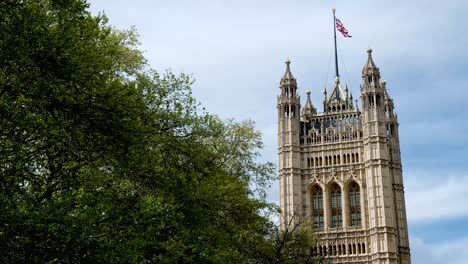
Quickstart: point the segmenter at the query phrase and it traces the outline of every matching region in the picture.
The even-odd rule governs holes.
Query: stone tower
[[[410,264],[410,257],[398,130],[398,119],[394,111],[393,101],[386,90],[386,82],[381,79],[380,72],[372,59],[372,50],[369,49],[367,62],[362,71],[361,98],[361,111],[353,102],[353,97],[346,85],[344,92],[338,76],[329,95],[324,87],[323,112],[319,114],[312,103],[310,91],[308,91],[305,105],[301,110],[300,99],[297,93],[297,83],[291,72],[289,59],[286,63],[286,71],[280,83],[281,91],[277,101],[278,119],[278,140],[280,201],[282,226],[305,220],[313,224],[320,242],[313,250],[315,255],[329,259],[331,263],[393,263]]]

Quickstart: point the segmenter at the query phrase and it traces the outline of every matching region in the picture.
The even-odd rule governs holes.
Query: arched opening
[[[340,155],[337,155],[337,164],[341,164],[340,159]]]
[[[366,253],[365,244],[366,243],[362,243],[362,253],[365,254]]]
[[[331,250],[333,250],[332,255],[336,255],[337,254],[337,250],[336,245],[333,245],[333,249]]]
[[[339,185],[335,183],[331,186],[330,190],[331,210],[331,227],[335,227],[334,228],[343,226],[342,225],[342,215],[341,194],[341,189]]]
[[[361,245],[359,242],[357,245],[357,254],[361,254]]]
[[[322,157],[319,157],[319,163],[321,167],[322,165]]]
[[[356,254],[356,246],[357,245],[353,244],[353,254]]]
[[[314,226],[315,229],[323,229],[324,227],[324,217],[323,196],[323,192],[321,188],[318,185],[314,185],[311,191],[312,203],[312,214]]]
[[[351,155],[351,162],[354,163],[355,161],[355,156],[353,152]]]
[[[349,187],[349,198],[350,212],[351,226],[361,226],[361,217],[360,196],[360,188],[359,186],[356,182],[352,182]]]
[[[356,156],[356,162],[359,162],[359,154],[357,152],[355,156]]]
[[[351,255],[352,253],[352,248],[351,244],[348,244],[348,254]]]
[[[342,251],[343,255],[344,255],[348,254],[346,252],[346,245],[344,244],[342,245],[343,253]]]

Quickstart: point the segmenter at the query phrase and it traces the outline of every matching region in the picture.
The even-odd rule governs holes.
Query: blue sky
[[[263,133],[266,146],[263,152],[263,160],[277,162],[276,98],[280,79],[284,72],[286,58],[290,57],[292,71],[298,82],[299,91],[304,101],[306,88],[310,88],[313,104],[321,110],[323,85],[331,86],[333,78],[332,50],[333,36],[332,6],[337,8],[337,15],[354,37],[348,40],[338,35],[340,74],[357,99],[359,89],[361,70],[366,60],[368,46],[373,48],[374,60],[379,67],[399,116],[404,179],[412,258],[413,263],[448,263],[457,264],[468,263],[468,125],[468,36],[464,25],[468,14],[468,2],[459,0],[438,1],[422,0],[367,1],[363,0],[348,1],[282,0],[193,1],[187,0],[155,1],[91,0],[91,8],[94,13],[104,11],[116,28],[125,29],[135,26],[140,35],[141,45],[151,66],[159,71],[167,69],[192,74],[196,80],[193,90],[195,96],[207,110],[224,118],[252,119]],[[278,201],[278,189],[275,183],[269,193],[272,201]]]

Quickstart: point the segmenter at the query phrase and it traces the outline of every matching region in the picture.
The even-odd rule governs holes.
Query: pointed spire
[[[306,106],[311,104],[311,101],[310,96],[311,92],[310,89],[307,89],[306,93],[307,97]]]
[[[310,95],[311,93],[310,89],[307,89],[306,94],[307,96],[306,103],[305,107],[311,110],[315,110],[315,109],[311,101]]]
[[[337,76],[335,79],[334,85],[329,97],[328,96],[328,101],[331,102],[332,100],[341,101],[346,97],[345,94],[341,88],[340,79],[341,78]]]
[[[311,116],[316,114],[317,113],[316,109],[313,105],[311,101],[310,95],[311,93],[310,89],[307,89],[306,94],[307,95],[306,104],[303,109],[302,115],[307,119]]]
[[[372,56],[372,50],[370,47],[367,51],[368,55],[368,59],[367,62],[362,71],[362,75],[363,77],[367,75],[375,75],[379,77],[380,77],[380,74],[379,69],[374,62]]]
[[[347,100],[349,96],[349,91],[347,83],[345,86],[345,96]]]
[[[294,79],[294,78],[291,72],[290,68],[290,64],[291,62],[289,58],[287,58],[285,62],[286,64],[286,69],[283,79]]]
[[[323,103],[323,108],[324,110],[322,111],[327,112],[327,108],[326,104],[327,100],[327,93],[326,86],[325,84],[323,91],[324,98]]]
[[[386,80],[381,80],[381,87],[383,88],[384,98],[385,99],[388,97],[386,89]]]
[[[280,82],[280,84],[281,86],[286,85],[290,85],[297,86],[297,83],[291,72],[290,65],[291,62],[289,58],[287,58],[285,62],[286,64],[286,70],[283,77]]]

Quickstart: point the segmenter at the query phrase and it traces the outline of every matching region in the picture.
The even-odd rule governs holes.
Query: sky
[[[277,162],[277,130],[276,97],[279,92],[279,82],[284,72],[286,58],[290,58],[292,72],[297,80],[303,105],[306,90],[310,89],[313,104],[322,112],[322,91],[325,84],[329,90],[334,78],[333,51],[333,24],[331,8],[336,7],[336,16],[343,22],[352,38],[347,39],[338,35],[338,56],[342,82],[347,83],[354,97],[358,99],[361,71],[367,59],[367,48],[372,47],[374,60],[387,84],[387,88],[394,101],[400,124],[400,139],[412,262],[432,264],[447,263],[457,264],[468,263],[468,130],[468,36],[464,25],[468,14],[468,1],[400,0],[387,1],[363,0],[346,1],[292,0],[243,0],[229,1],[201,0],[197,1],[187,0],[156,1],[150,0],[91,0],[91,11],[96,14],[103,11],[108,17],[110,23],[118,29],[129,29],[134,25],[140,35],[141,47],[151,67],[161,72],[170,69],[174,72],[192,74],[195,80],[193,94],[206,110],[223,118],[233,118],[239,121],[249,119],[255,121],[257,129],[262,132],[265,146],[262,152],[262,161]],[[279,198],[276,182],[269,191],[269,200],[277,202]]]

